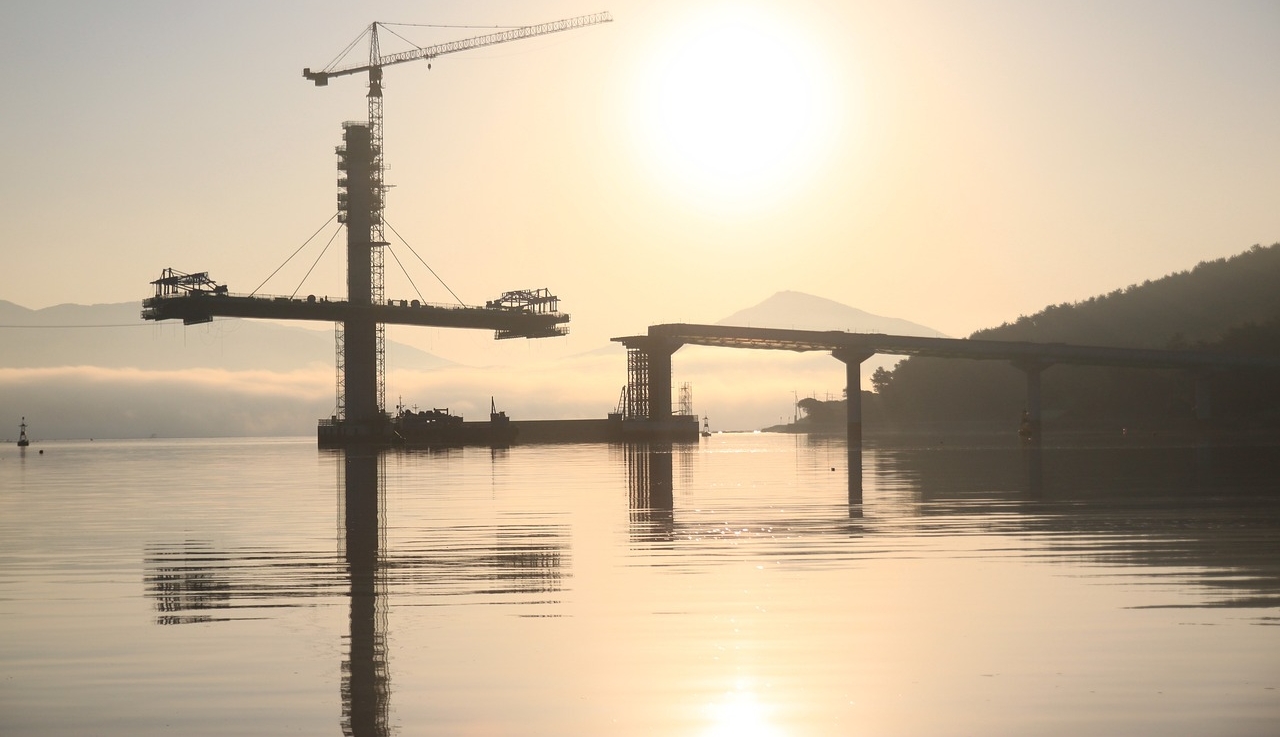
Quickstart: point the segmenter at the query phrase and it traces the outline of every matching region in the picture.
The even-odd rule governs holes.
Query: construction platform
[[[321,419],[316,430],[319,448],[334,448],[361,445],[382,447],[433,448],[472,446],[507,447],[515,445],[603,442],[647,442],[651,441],[690,442],[698,440],[700,433],[697,415],[676,415],[664,422],[624,419],[616,413],[602,419],[535,420],[511,420],[501,413],[487,421],[469,421],[447,414],[417,425],[388,418],[383,422],[363,426],[337,418]]]

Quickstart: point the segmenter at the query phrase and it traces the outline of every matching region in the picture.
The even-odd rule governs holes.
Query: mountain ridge
[[[751,307],[740,310],[716,322],[716,325],[825,331],[830,330],[894,334],[927,337],[947,337],[935,329],[903,319],[878,315],[823,297],[790,290],[782,290]]]
[[[935,329],[900,318],[880,316],[827,298],[791,290],[782,290],[751,306],[736,311],[712,323],[714,325],[782,329],[896,334],[926,337],[948,337]],[[569,357],[612,355],[620,350],[620,346],[612,344],[574,354]]]
[[[1006,324],[974,332],[972,338],[1154,349],[1185,349],[1280,356],[1280,260],[1280,243],[1265,247],[1255,245],[1249,250],[1073,303],[1055,304]],[[1196,403],[1201,401],[1188,371],[1062,365],[1054,367],[1043,378],[1042,411],[1060,426],[1151,428],[1162,431],[1192,425]],[[999,362],[965,362],[917,356],[902,361],[892,372],[875,377],[876,397],[863,408],[877,421],[916,422],[1006,421],[1026,407],[1025,378],[1015,367]],[[1238,430],[1249,427],[1280,427],[1280,381],[1270,372],[1214,371],[1205,375],[1214,419]]]

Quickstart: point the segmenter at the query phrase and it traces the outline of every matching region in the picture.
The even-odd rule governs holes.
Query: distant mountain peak
[[[937,330],[902,319],[877,315],[822,297],[796,291],[786,290],[776,293],[758,304],[736,312],[718,321],[718,325],[806,330],[835,330],[853,332],[866,332],[934,337],[944,337]]]

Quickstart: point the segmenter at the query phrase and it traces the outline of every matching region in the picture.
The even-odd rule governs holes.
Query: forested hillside
[[[1191,269],[1075,303],[1055,305],[1011,323],[973,333],[972,338],[1148,348],[1175,348],[1280,355],[1280,243],[1267,247],[1256,246],[1236,256],[1200,264]],[[1015,424],[1025,404],[1025,375],[1010,365],[994,362],[914,358],[902,362],[892,371],[879,371],[873,380],[877,391],[865,401],[864,415],[870,425],[889,426],[927,422],[958,423],[977,422]],[[1185,425],[1193,415],[1193,377],[1185,372],[1064,366],[1054,366],[1042,374],[1045,426],[1158,428]],[[1214,375],[1213,414],[1218,421],[1241,427],[1280,426],[1280,377],[1272,373]]]

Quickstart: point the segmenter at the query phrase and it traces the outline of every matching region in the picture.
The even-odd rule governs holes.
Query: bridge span
[[[569,317],[556,309],[542,310],[537,306],[510,307],[491,305],[485,307],[422,303],[417,300],[387,300],[385,304],[363,304],[310,296],[303,298],[279,296],[233,295],[226,292],[176,291],[169,294],[160,294],[144,300],[142,317],[149,320],[181,319],[187,325],[212,321],[216,317],[226,317],[339,322],[361,320],[372,323],[494,330],[496,339],[553,337],[564,335]]]
[[[861,471],[862,425],[860,363],[877,354],[1005,361],[1023,371],[1026,377],[1027,409],[1032,440],[1038,442],[1041,435],[1041,372],[1056,364],[1187,370],[1194,374],[1197,418],[1206,421],[1210,416],[1209,376],[1216,371],[1235,369],[1280,369],[1280,359],[1197,351],[1126,348],[1018,341],[942,338],[834,331],[819,331],[692,324],[661,324],[648,327],[647,334],[614,338],[628,349],[629,391],[641,398],[639,412],[660,427],[671,421],[671,356],[684,345],[807,352],[824,350],[846,365],[847,388],[847,428],[851,502],[857,489],[857,499],[861,499]]]

